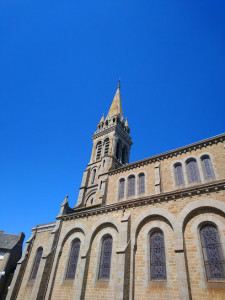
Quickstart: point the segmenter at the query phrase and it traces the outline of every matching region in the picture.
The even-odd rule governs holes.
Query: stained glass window
[[[125,179],[121,179],[119,183],[119,199],[120,199],[124,198],[125,186]]]
[[[73,243],[71,249],[69,261],[67,270],[66,279],[68,279],[73,280],[75,277],[76,270],[79,254],[80,249],[80,245],[81,243],[79,239],[76,239]]]
[[[176,184],[177,186],[185,184],[184,183],[183,171],[181,163],[178,163],[174,165],[174,169],[175,175]]]
[[[105,146],[104,155],[107,155],[109,151],[109,138],[107,138],[104,143],[105,143]]]
[[[97,149],[96,160],[98,160],[101,156],[102,147],[102,143],[100,140],[97,144]]]
[[[103,240],[102,245],[100,262],[99,273],[99,279],[106,280],[108,280],[110,277],[111,260],[112,248],[112,237],[110,236],[106,236]]]
[[[195,159],[191,159],[187,161],[187,167],[189,183],[198,182],[200,181],[200,179],[197,163]]]
[[[208,155],[203,155],[205,156],[201,157],[202,163],[205,179],[211,179],[215,177],[213,169],[212,164]]]
[[[206,272],[208,280],[216,281],[225,280],[225,263],[221,245],[217,229],[214,225],[210,224],[206,224],[201,228],[200,233],[202,247],[204,260],[205,264]]]
[[[36,279],[37,274],[39,267],[43,251],[43,248],[39,248],[37,251],[36,257],[34,263],[30,278],[32,280]]]
[[[132,175],[128,178],[128,196],[132,196],[135,195],[135,177],[136,176]]]
[[[150,239],[150,276],[151,280],[166,280],[166,269],[165,256],[164,237],[162,232],[160,231],[155,231],[151,234]]]
[[[141,194],[145,193],[145,173],[144,175],[143,173],[139,175],[139,194]]]

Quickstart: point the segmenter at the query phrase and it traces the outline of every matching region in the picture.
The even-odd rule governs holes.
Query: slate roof
[[[0,249],[7,249],[9,250],[13,248],[17,243],[20,237],[19,235],[12,234],[0,233]]]

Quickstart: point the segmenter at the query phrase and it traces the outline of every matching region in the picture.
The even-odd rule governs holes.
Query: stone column
[[[177,276],[178,284],[179,300],[190,300],[191,298],[188,283],[187,266],[186,262],[184,249],[183,234],[180,232],[176,232],[175,235],[175,256],[176,262]]]
[[[159,194],[161,191],[161,185],[160,170],[160,163],[158,163],[160,162],[156,163],[155,168],[155,194]]]
[[[116,149],[118,138],[114,133],[114,136],[112,148],[112,155],[116,157]]]
[[[121,300],[128,299],[128,293],[126,298],[126,286],[128,283],[125,276],[126,272],[126,267],[127,249],[129,245],[129,243],[128,238],[129,238],[128,234],[129,224],[130,214],[126,215],[124,215],[121,221],[121,227],[119,239],[119,246],[116,251],[117,255],[117,265],[116,284],[114,300]]]

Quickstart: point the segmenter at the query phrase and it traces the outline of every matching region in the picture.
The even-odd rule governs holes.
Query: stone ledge
[[[214,181],[214,182],[190,187],[169,192],[159,194],[150,196],[137,198],[119,202],[112,204],[101,206],[99,208],[93,207],[94,208],[89,207],[89,209],[83,210],[79,212],[74,211],[74,213],[57,217],[56,219],[70,220],[71,219],[86,217],[99,214],[106,213],[113,211],[120,210],[128,208],[134,208],[138,206],[141,206],[168,201],[175,201],[178,199],[185,197],[191,197],[196,195],[207,194],[213,192],[217,192],[225,189],[225,179],[220,181]]]

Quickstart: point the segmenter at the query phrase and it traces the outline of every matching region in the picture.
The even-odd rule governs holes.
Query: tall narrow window
[[[121,144],[120,139],[117,143],[116,153],[116,157],[119,161],[121,158],[121,146],[122,148]]]
[[[186,163],[187,167],[188,177],[189,183],[199,182],[200,180],[200,179],[197,163],[195,159],[189,159]]]
[[[108,155],[109,149],[109,138],[107,138],[104,143],[105,144],[104,155]]]
[[[151,280],[166,280],[166,269],[165,256],[164,237],[162,232],[158,230],[152,233],[150,237],[150,276]]]
[[[125,179],[121,179],[119,182],[119,199],[120,199],[124,198],[125,186]]]
[[[97,150],[96,159],[97,161],[101,156],[102,147],[102,143],[100,140],[97,144],[97,148],[96,146]]]
[[[128,162],[128,155],[127,152],[128,154],[127,148],[128,147],[124,146],[122,152],[122,163],[125,164]]]
[[[205,179],[208,180],[206,179],[211,179],[215,178],[215,177],[211,161],[209,156],[207,155],[205,155],[201,157],[202,165]]]
[[[37,251],[37,252],[34,263],[31,274],[30,279],[32,280],[36,279],[36,278],[38,271],[42,255],[43,251],[43,248],[39,248]]]
[[[145,192],[145,174],[143,173],[142,172],[139,176],[139,194],[144,194]]]
[[[66,276],[66,279],[71,280],[73,280],[75,277],[77,265],[79,254],[80,249],[80,245],[81,243],[79,239],[76,239],[73,243],[71,248],[69,260]]]
[[[107,236],[103,238],[102,245],[100,262],[99,273],[99,279],[108,280],[110,277],[111,260],[112,248],[112,238],[111,236]]]
[[[135,195],[135,177],[136,176],[132,175],[128,178],[128,196],[132,196]]]
[[[208,280],[215,281],[225,280],[225,263],[224,259],[221,245],[217,229],[214,225],[210,224],[206,224],[201,228],[200,232],[203,254],[205,265],[207,277]]]
[[[95,180],[96,173],[96,169],[95,168],[92,172],[92,177],[91,184],[94,184]]]
[[[181,163],[176,163],[174,166],[174,171],[176,184],[177,186],[184,185],[184,180],[183,171]]]

